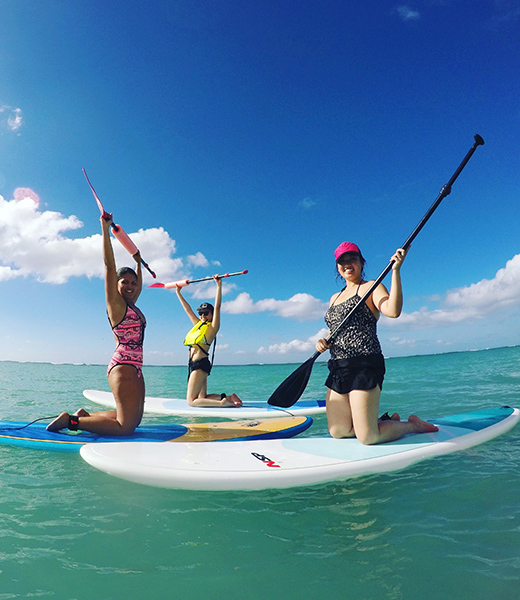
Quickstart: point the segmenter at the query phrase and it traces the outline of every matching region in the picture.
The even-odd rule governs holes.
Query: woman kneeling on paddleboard
[[[116,340],[117,346],[108,368],[108,379],[116,404],[116,410],[90,413],[81,408],[72,415],[66,412],[62,413],[46,428],[50,431],[57,431],[61,429],[82,430],[104,435],[131,435],[141,422],[144,407],[145,387],[142,371],[144,330],[146,325],[145,317],[135,305],[142,288],[141,258],[139,252],[133,255],[136,265],[136,271],[128,267],[123,267],[117,272],[109,230],[113,218],[109,214],[108,218],[101,217],[105,271],[105,288],[108,317]]]
[[[238,407],[243,403],[236,394],[229,395],[223,394],[207,394],[207,379],[211,371],[212,363],[209,359],[209,350],[212,343],[216,342],[216,337],[220,327],[220,315],[222,291],[222,279],[217,275],[213,275],[217,287],[214,307],[209,303],[203,303],[197,309],[198,317],[181,293],[181,286],[177,285],[175,289],[182,306],[194,326],[187,335],[184,344],[189,346],[190,351],[188,369],[187,401],[190,406],[205,407]]]
[[[362,444],[375,444],[396,440],[406,434],[438,431],[437,427],[412,414],[407,421],[401,421],[398,414],[379,419],[379,402],[385,370],[385,364],[377,334],[377,321],[381,313],[390,318],[397,318],[401,313],[403,301],[400,271],[406,252],[399,248],[393,256],[391,287],[389,293],[383,284],[379,284],[363,304],[341,328],[329,345],[324,337],[317,342],[316,348],[320,353],[330,348],[329,375],[325,383],[327,387],[326,406],[329,432],[335,438],[357,437]],[[343,242],[335,251],[336,264],[339,275],[344,279],[346,284],[342,291],[332,296],[325,319],[330,331],[338,328],[345,317],[361,299],[374,282],[364,280],[364,259],[358,247],[351,242]]]

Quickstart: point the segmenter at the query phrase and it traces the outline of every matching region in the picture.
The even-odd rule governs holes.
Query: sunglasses
[[[200,311],[198,311],[198,315],[201,316],[208,316],[210,313],[210,311],[204,310]]]

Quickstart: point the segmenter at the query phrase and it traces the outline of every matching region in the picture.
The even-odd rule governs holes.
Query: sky
[[[520,344],[520,222],[517,215],[520,186],[520,0],[413,0],[407,3],[382,0],[255,0],[152,0],[148,3],[92,0],[2,0],[0,28],[0,360],[107,364],[115,346],[105,310],[99,212],[81,169],[85,168],[105,208],[131,237],[161,282],[248,270],[249,274],[224,280],[222,327],[217,339],[216,364],[301,363],[313,354],[315,341],[326,333],[323,318],[330,296],[342,288],[335,275],[334,250],[344,240],[358,244],[367,260],[366,277],[375,280],[427,211],[479,135],[485,139],[412,246],[402,268],[405,307],[400,319],[380,318],[378,329],[385,357],[481,349]],[[144,288],[138,304],[146,315],[145,364],[182,365],[188,360],[183,338],[191,326],[172,290]],[[216,287],[212,281],[183,288],[192,306],[213,299]],[[114,239],[117,266],[132,265],[130,254]],[[154,282],[145,271],[145,286]]]

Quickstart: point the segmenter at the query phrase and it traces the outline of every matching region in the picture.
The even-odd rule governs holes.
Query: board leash
[[[20,430],[25,428],[37,422],[47,420],[52,420],[56,419],[59,415],[55,415],[57,416],[46,417],[42,417],[34,420],[22,426],[16,427],[0,427],[0,430],[3,431],[16,430]]]

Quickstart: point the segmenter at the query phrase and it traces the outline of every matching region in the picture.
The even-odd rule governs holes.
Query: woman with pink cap
[[[336,337],[328,344],[325,338],[320,339],[315,346],[320,353],[330,349],[329,375],[325,383],[328,389],[326,401],[329,432],[335,438],[357,437],[362,444],[374,444],[396,440],[406,434],[437,431],[437,427],[412,414],[407,421],[401,421],[398,414],[379,419],[379,402],[385,371],[385,364],[377,334],[377,320],[381,314],[394,319],[401,315],[403,300],[400,271],[406,252],[399,248],[391,259],[393,263],[390,293],[383,284],[379,284],[363,304],[342,327]],[[336,264],[339,275],[345,280],[345,287],[331,298],[325,319],[330,331],[336,330],[346,316],[370,288],[374,282],[364,280],[364,268],[365,262],[358,245],[344,241],[335,251]]]

